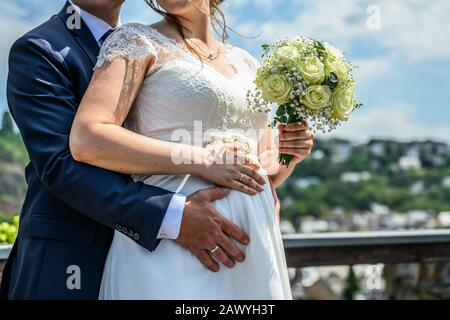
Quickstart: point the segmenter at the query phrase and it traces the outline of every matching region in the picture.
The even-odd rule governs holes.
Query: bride
[[[194,254],[188,243],[163,239],[154,252],[149,252],[121,233],[116,232],[106,262],[99,299],[291,299],[290,285],[271,184],[277,187],[291,174],[294,167],[309,155],[312,145],[313,135],[307,126],[296,124],[280,127],[280,150],[275,150],[271,131],[268,127],[266,115],[252,111],[246,107],[246,93],[252,89],[258,63],[247,51],[223,43],[227,37],[225,21],[219,7],[223,0],[147,0],[148,5],[165,18],[152,26],[133,23],[122,26],[107,39],[102,47],[91,84],[80,106],[71,132],[70,143],[72,153],[77,160],[111,170],[134,175],[134,179],[188,196],[198,190],[218,185],[231,189],[227,197],[214,203],[217,209],[246,232],[251,240],[247,247],[237,244],[245,254],[245,261],[234,265],[219,243]],[[293,154],[294,159],[289,168],[276,166],[272,156],[278,152]],[[199,255],[210,255],[214,272],[210,272],[198,260]],[[215,40],[210,28],[211,24],[220,31],[221,41]],[[217,269],[219,261],[229,268]],[[184,232],[182,220],[180,234]]]

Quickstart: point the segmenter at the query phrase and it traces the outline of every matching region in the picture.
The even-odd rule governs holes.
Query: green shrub
[[[0,244],[13,244],[17,236],[18,229],[19,225],[19,216],[15,216],[12,223],[4,222],[0,223]]]

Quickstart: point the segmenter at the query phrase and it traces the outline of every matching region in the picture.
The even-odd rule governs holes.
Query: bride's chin
[[[167,12],[173,14],[180,16],[188,12],[193,8],[193,4],[188,0],[158,0],[159,5]]]

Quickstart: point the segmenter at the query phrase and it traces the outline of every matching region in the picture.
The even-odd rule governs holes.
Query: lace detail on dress
[[[106,41],[100,52],[96,68],[101,67],[105,62],[121,57],[131,60],[144,59],[150,55],[154,56],[155,60],[147,74],[145,80],[128,117],[125,122],[127,127],[140,134],[160,139],[172,141],[174,132],[179,134],[178,130],[186,130],[192,134],[196,129],[195,124],[201,123],[203,131],[212,130],[217,130],[223,133],[235,132],[237,128],[242,131],[266,129],[267,115],[253,111],[248,106],[246,98],[247,92],[254,88],[254,81],[259,62],[244,50],[227,44],[224,48],[221,63],[227,64],[237,72],[233,75],[227,76],[214,67],[206,62],[202,64],[191,52],[173,39],[166,36],[151,26],[137,23],[131,23],[123,26],[113,33]]]
[[[229,116],[232,120],[233,126],[248,130],[257,128],[260,129],[265,128],[268,121],[268,115],[264,113],[256,111],[246,103],[244,106],[237,107],[232,105],[228,112]],[[247,51],[238,47],[227,45],[230,49],[226,56],[227,60],[236,67],[240,74],[244,74],[247,76],[246,80],[252,83],[251,84],[247,91],[254,85],[253,82],[256,76],[257,70],[260,66],[260,62],[256,59]]]
[[[107,38],[100,51],[97,63],[94,69],[97,69],[103,66],[105,62],[109,62],[117,58],[125,58],[130,61],[141,60],[146,59],[150,54],[157,58],[159,51],[159,46],[156,42],[152,40],[153,32],[151,32],[152,29],[148,28],[144,25],[133,23],[131,24],[126,24],[115,31]]]

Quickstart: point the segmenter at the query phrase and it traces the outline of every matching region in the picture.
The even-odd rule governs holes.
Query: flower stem
[[[287,167],[289,167],[289,165],[293,158],[293,156],[288,154],[280,154],[279,157],[279,163]]]
[[[290,164],[294,157],[293,155],[285,154],[279,154],[279,163],[287,167],[289,167]],[[305,121],[299,117],[294,117],[293,115],[289,114],[289,120],[286,124],[302,122]]]

